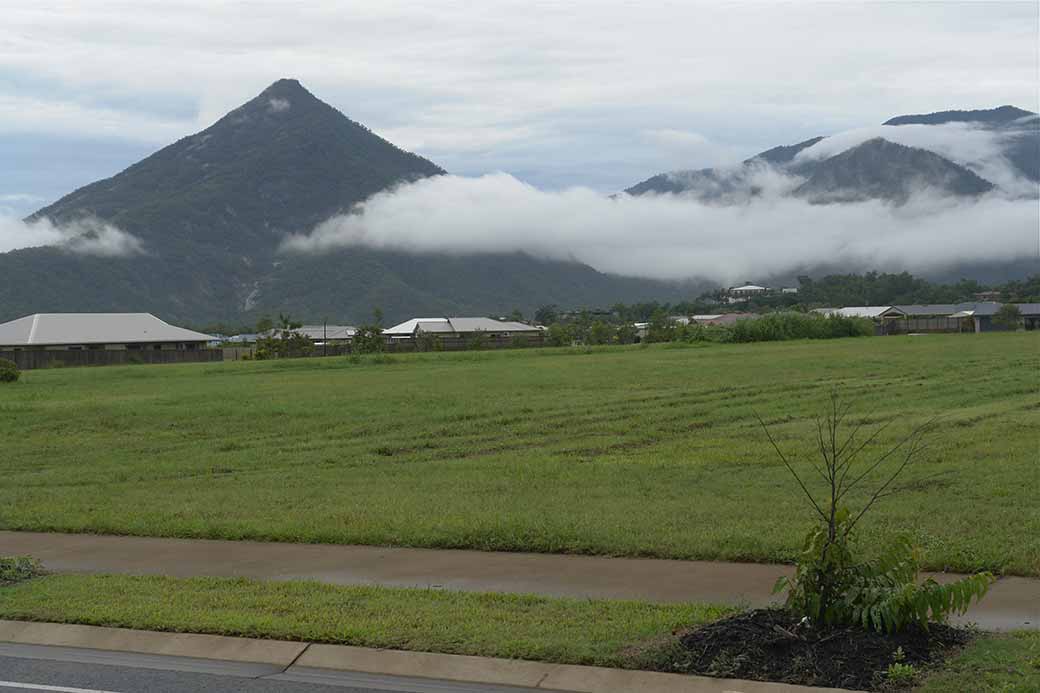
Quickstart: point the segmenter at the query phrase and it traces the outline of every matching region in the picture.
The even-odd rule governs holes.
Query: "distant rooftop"
[[[171,325],[149,313],[38,313],[0,324],[0,346],[33,346],[123,343],[189,342],[207,342],[213,340],[212,336]]]
[[[312,340],[319,340],[323,339],[334,340],[350,339],[356,334],[357,330],[356,326],[338,325],[303,325],[291,331]],[[260,336],[278,336],[282,333],[282,329],[278,328],[274,328]]]
[[[489,318],[477,317],[451,317],[449,318],[415,318],[383,330],[383,334],[394,336],[402,336],[413,335],[416,331],[451,334],[456,333],[466,333],[479,331],[492,332],[540,332],[541,328],[514,321],[502,321]]]

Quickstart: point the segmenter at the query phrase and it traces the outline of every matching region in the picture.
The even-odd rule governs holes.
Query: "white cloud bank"
[[[76,254],[109,257],[131,256],[144,252],[142,244],[136,237],[113,226],[95,219],[86,219],[67,224],[57,225],[46,219],[27,223],[15,218],[0,216],[0,253],[23,248],[54,246]]]
[[[1035,200],[1012,200],[994,194],[972,202],[920,194],[899,208],[875,201],[835,205],[815,205],[771,192],[746,205],[710,206],[676,195],[607,198],[589,189],[576,188],[560,192],[544,192],[502,173],[475,178],[444,176],[425,179],[372,197],[349,214],[327,220],[308,234],[290,237],[283,249],[293,252],[319,252],[350,246],[452,254],[522,252],[545,258],[578,260],[605,272],[665,279],[702,278],[724,283],[833,263],[850,269],[931,270],[966,262],[1002,262],[1038,256],[1038,208]]]
[[[879,137],[901,145],[929,150],[949,160],[968,168],[1013,196],[1037,196],[1037,184],[1021,176],[1008,161],[1004,153],[1010,139],[1022,136],[1036,129],[1036,125],[1024,120],[1018,128],[1000,129],[988,128],[972,122],[953,122],[933,125],[915,124],[892,126],[884,125],[847,130],[827,137],[797,154],[795,161],[826,159],[872,139]]]

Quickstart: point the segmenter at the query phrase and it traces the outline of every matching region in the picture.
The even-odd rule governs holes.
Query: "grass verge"
[[[670,670],[669,645],[675,631],[712,621],[733,612],[730,608],[696,604],[663,605],[632,601],[584,600],[429,590],[336,586],[310,582],[271,582],[222,578],[181,578],[97,575],[46,575],[0,587],[0,619],[70,623],[171,632],[187,632],[316,642],[419,651],[510,658],[557,663]],[[1040,632],[1022,632],[1006,635],[982,635],[943,666],[925,673],[915,690],[924,693],[1030,693],[1040,690]]]
[[[47,575],[0,589],[0,618],[142,629],[305,641],[406,650],[511,658],[559,663],[635,667],[631,647],[667,636],[675,629],[714,620],[729,612],[727,608],[696,604],[664,605],[628,601],[586,600],[375,587],[336,586],[310,582],[263,582],[243,579],[65,575]]]
[[[915,689],[921,693],[1037,693],[1040,689],[1040,631],[1023,631],[1004,635],[988,635],[981,637],[957,656],[948,661],[945,666],[927,675],[922,683]]]

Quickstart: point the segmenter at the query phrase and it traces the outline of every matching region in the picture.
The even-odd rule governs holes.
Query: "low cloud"
[[[983,127],[976,123],[954,122],[934,125],[914,124],[891,126],[884,125],[847,130],[828,137],[798,153],[796,161],[814,160],[828,158],[877,137],[906,146],[929,150],[955,163],[965,166],[1012,196],[1037,196],[1037,183],[1027,179],[1014,169],[1004,154],[1010,138],[1021,136],[1031,128],[1035,130],[1035,126],[1025,117],[1018,128],[996,129]]]
[[[279,113],[287,111],[291,109],[291,103],[289,100],[282,98],[270,98],[268,104],[268,110],[273,113]]]
[[[130,256],[143,253],[144,249],[138,238],[111,225],[96,219],[86,219],[57,226],[47,219],[31,222],[25,222],[14,218],[0,217],[0,253],[23,248],[40,247],[57,247],[75,254],[108,257]]]
[[[473,178],[442,176],[424,179],[374,196],[350,213],[330,219],[307,234],[290,237],[282,248],[287,252],[318,253],[355,246],[423,253],[474,254],[518,251],[545,258],[580,261],[606,272],[663,279],[706,279],[725,284],[750,277],[780,274],[818,265],[839,265],[852,269],[930,271],[967,262],[1001,262],[1037,256],[1039,212],[1035,202],[992,195],[971,202],[919,193],[899,208],[875,201],[820,206],[783,196],[784,177],[767,183],[760,197],[738,206],[707,205],[684,196],[605,197],[585,187],[546,193],[503,173]]]

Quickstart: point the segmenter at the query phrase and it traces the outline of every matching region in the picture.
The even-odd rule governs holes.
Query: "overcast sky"
[[[1038,3],[837,3],[551,2],[323,2],[291,3],[191,2],[57,2],[6,0],[0,7],[0,214],[25,214],[80,185],[113,174],[170,141],[202,129],[280,77],[296,77],[317,96],[402,147],[416,151],[455,173],[468,177],[501,170],[544,190],[584,185],[603,192],[621,189],[663,170],[728,164],[775,145],[878,123],[898,114],[1013,105],[1038,111]]]

